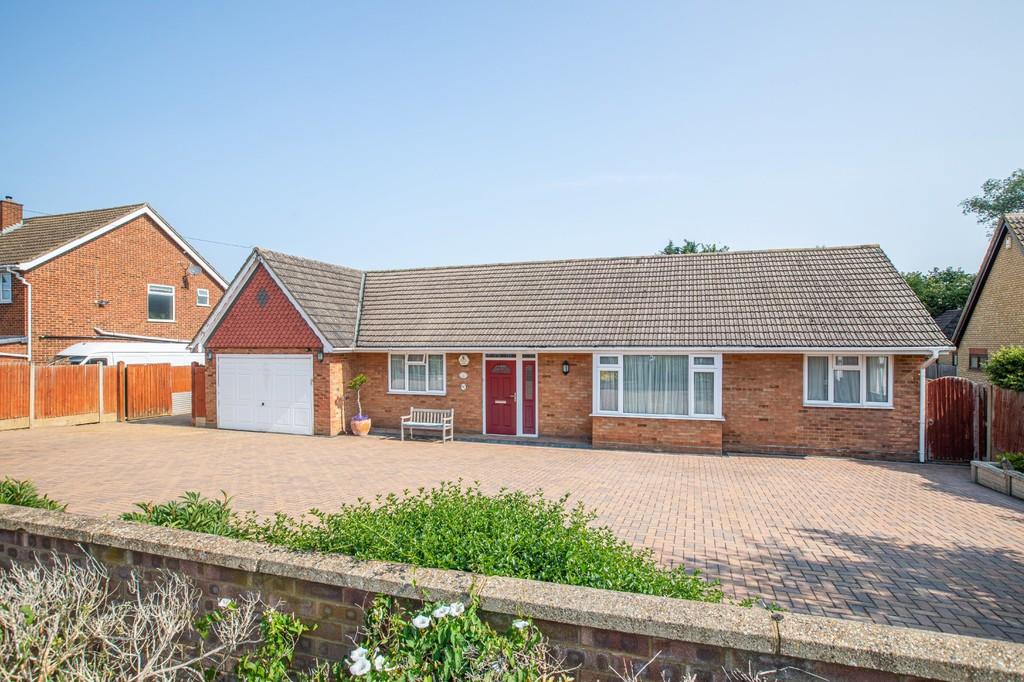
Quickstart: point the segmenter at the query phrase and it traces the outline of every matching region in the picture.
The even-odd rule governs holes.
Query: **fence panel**
[[[1024,452],[1024,393],[992,386],[993,411],[992,440],[993,456],[1006,452]]]
[[[159,365],[128,365],[125,369],[125,382],[127,393],[127,419],[144,419],[148,417],[160,417],[171,413],[171,367],[168,363]]]
[[[192,413],[193,423],[196,418],[206,418],[206,401],[205,378],[206,367],[202,365],[193,365],[191,369]]]
[[[99,377],[100,365],[62,365],[60,366],[37,366],[35,381],[35,419],[42,419],[73,416],[99,412]]]
[[[28,363],[21,363],[6,362],[0,364],[0,420],[28,417],[29,413],[30,368]]]
[[[112,414],[117,412],[117,400],[119,372],[117,366],[104,366],[104,384],[103,388],[104,398],[104,414]]]

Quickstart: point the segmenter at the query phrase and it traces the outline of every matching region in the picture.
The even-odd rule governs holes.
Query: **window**
[[[887,407],[892,406],[892,357],[884,355],[809,355],[805,357],[804,403],[811,405]]]
[[[703,355],[626,354],[622,355],[596,355],[594,366],[594,408],[596,413],[672,417],[716,418],[721,416],[721,356]]]
[[[0,273],[0,303],[8,304],[12,302],[12,273],[9,272]]]
[[[159,322],[173,322],[175,318],[175,304],[174,299],[175,290],[173,286],[150,284],[148,287],[148,320]]]
[[[969,348],[969,369],[977,370],[981,370],[989,359],[987,349],[979,348]]]
[[[207,289],[201,288],[197,290],[196,306],[208,307],[210,305],[209,294],[209,290]]]
[[[445,394],[445,359],[443,354],[433,354],[419,353],[417,354],[391,354],[389,358],[389,391],[395,393],[420,393]]]

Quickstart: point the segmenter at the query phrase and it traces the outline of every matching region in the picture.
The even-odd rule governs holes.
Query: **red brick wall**
[[[26,307],[27,289],[17,276],[12,276],[12,283],[11,288],[12,300],[9,304],[0,303],[0,336],[26,336]]]
[[[722,454],[723,422],[715,420],[677,419],[649,419],[622,417],[593,417],[593,443],[594,447],[637,449],[657,451],[703,453]]]
[[[223,293],[219,285],[205,273],[186,277],[186,270],[193,264],[189,256],[146,216],[142,216],[25,274],[33,289],[33,353],[37,362],[49,361],[60,350],[83,339],[53,338],[38,338],[48,336],[72,336],[95,337],[95,325],[112,332],[191,340]],[[147,321],[147,283],[175,286],[176,322],[166,323]],[[210,307],[196,306],[196,291],[199,287],[210,290]],[[101,308],[94,302],[103,299],[110,302]]]
[[[388,393],[388,353],[352,353],[352,374],[364,373],[369,380],[362,392],[363,411],[372,418],[374,427],[396,429],[400,428],[400,417],[408,414],[411,407],[442,409],[455,408],[454,424],[456,432],[469,433],[482,433],[482,355],[478,353],[467,354],[470,359],[469,366],[463,367],[458,364],[458,353],[446,353],[446,396]],[[354,415],[355,409],[355,396],[346,390],[346,402]],[[465,379],[458,378],[461,371],[469,376]],[[460,388],[461,384],[467,385],[465,391]]]
[[[541,436],[554,436],[590,440],[592,431],[590,415],[592,411],[592,354],[583,354],[540,353],[539,358],[538,381],[539,415],[539,432]],[[567,360],[570,364],[569,375],[562,374],[562,363]]]
[[[725,354],[723,371],[723,409],[724,415],[723,446],[726,451],[741,452],[847,455],[911,460],[917,458],[919,431],[919,371],[923,358],[919,356],[896,356],[894,363],[893,409],[807,407],[803,406],[803,355]]]
[[[261,263],[256,269],[245,286],[232,303],[230,309],[223,318],[206,344],[207,348],[262,348],[301,347],[322,348],[321,342]],[[266,297],[261,304],[261,292]]]

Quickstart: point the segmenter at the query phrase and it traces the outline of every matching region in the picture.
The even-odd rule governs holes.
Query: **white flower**
[[[350,657],[352,661],[355,661],[366,658],[369,651],[365,648],[361,646],[351,652]]]
[[[226,609],[232,606],[233,604],[232,600],[228,598],[221,598],[218,602],[218,607],[222,609]]]
[[[349,667],[350,673],[354,676],[361,676],[367,674],[371,669],[371,664],[369,660],[365,658],[359,658]]]
[[[449,607],[451,616],[458,617],[464,613],[465,609],[465,605],[461,602],[453,602]]]
[[[422,629],[426,628],[430,625],[431,621],[429,617],[422,614],[417,616],[412,620],[412,624],[418,629]]]
[[[518,630],[521,630],[529,626],[529,622],[525,620],[520,619],[512,622],[512,626]]]
[[[441,619],[447,616],[452,612],[449,606],[440,605],[433,610],[432,614],[435,619]]]
[[[384,655],[378,655],[374,660],[374,668],[376,671],[380,671],[384,670],[385,660]]]

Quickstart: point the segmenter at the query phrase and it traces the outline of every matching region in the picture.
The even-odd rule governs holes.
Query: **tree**
[[[1004,179],[988,179],[982,185],[982,194],[967,198],[959,204],[965,215],[976,214],[978,223],[987,226],[990,237],[1002,214],[1018,211],[1024,211],[1024,168],[1016,170]]]
[[[728,251],[729,247],[724,245],[720,246],[715,243],[700,243],[685,239],[681,245],[676,245],[671,239],[668,243],[657,255],[672,255],[696,253],[723,252]]]
[[[947,310],[964,307],[974,282],[975,275],[966,272],[959,268],[948,267],[944,269],[934,268],[929,273],[915,272],[902,273],[904,278],[917,295],[932,316],[936,316]]]

